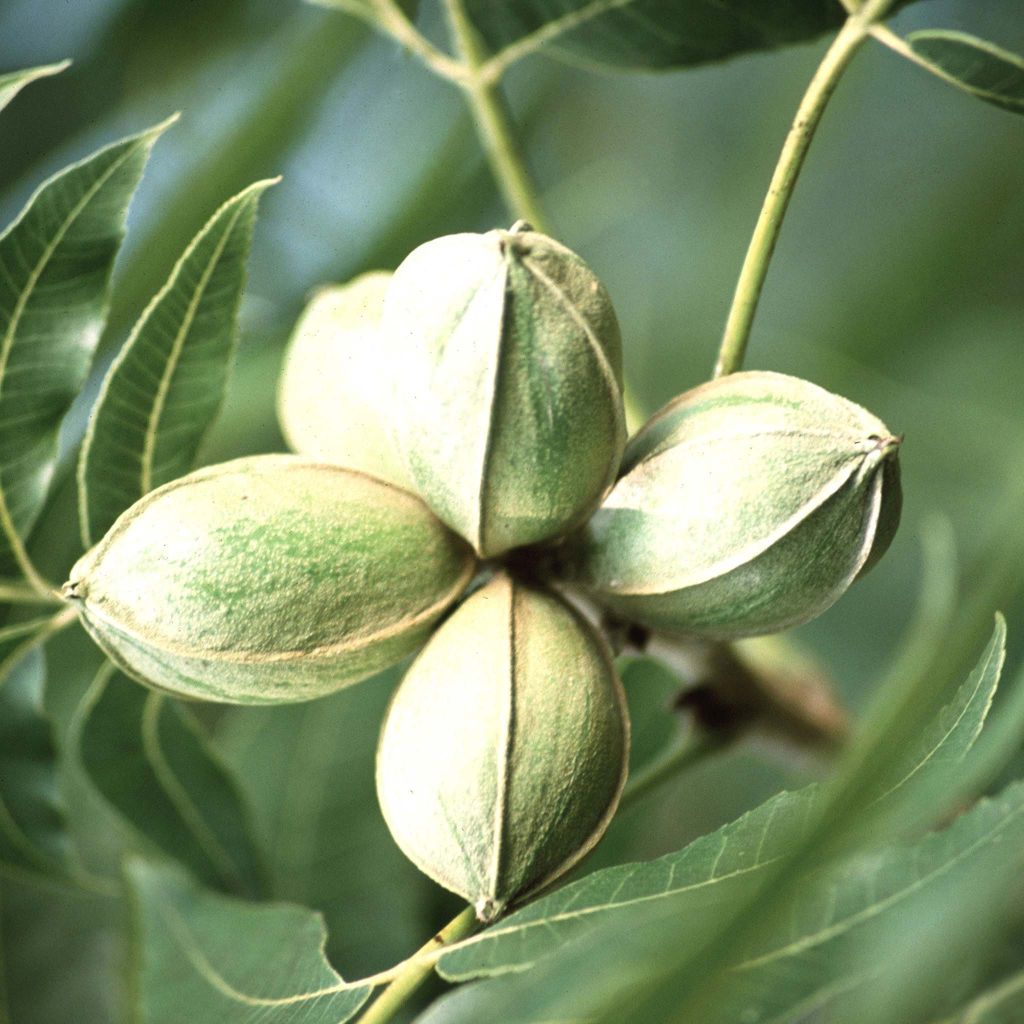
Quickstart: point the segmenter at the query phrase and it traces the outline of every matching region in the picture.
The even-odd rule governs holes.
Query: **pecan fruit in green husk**
[[[888,547],[899,521],[901,498],[897,457],[899,442],[882,422],[858,405],[797,378],[769,372],[744,372],[704,384],[675,399],[654,416],[628,444],[618,482],[585,528],[568,546],[569,571],[604,604],[626,618],[666,632],[725,640],[777,631],[810,620],[828,608]]]
[[[87,630],[115,664],[140,681],[181,696],[241,703],[273,703],[314,698],[370,675],[414,652],[473,576],[476,561],[468,545],[440,523],[417,497],[362,473],[293,456],[266,455],[245,458],[203,469],[150,492],[121,516],[101,542],[75,564],[65,588]]]
[[[605,643],[579,614],[555,596],[500,575],[467,599],[437,631],[412,665],[393,698],[382,730],[377,763],[377,790],[384,816],[399,847],[429,876],[474,904],[481,919],[492,920],[506,907],[542,889],[572,867],[602,836],[617,805],[626,774],[629,730],[623,692]]]
[[[303,455],[358,470],[406,487],[404,470],[392,440],[389,420],[391,406],[390,379],[394,372],[379,327],[384,298],[392,275],[386,271],[364,273],[345,285],[326,287],[315,293],[298,322],[286,352],[278,394],[278,418],[289,447]]]
[[[398,267],[386,297],[382,325],[395,362],[394,436],[415,489],[441,519],[467,539],[485,557],[555,537],[584,520],[614,478],[625,438],[621,391],[621,343],[616,317],[605,288],[579,257],[549,237],[518,226],[511,230],[446,236],[421,245]]]

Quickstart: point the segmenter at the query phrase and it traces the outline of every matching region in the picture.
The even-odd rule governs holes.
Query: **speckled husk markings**
[[[394,436],[414,486],[439,517],[468,540],[482,557],[494,557],[512,548],[548,540],[583,522],[614,478],[625,440],[621,392],[621,342],[614,310],[603,286],[579,257],[550,238],[526,229],[446,236],[419,247],[398,267],[386,297],[382,325],[396,364]]]
[[[374,673],[415,651],[442,613],[455,601],[475,572],[475,558],[467,545],[439,522],[417,497],[362,473],[291,456],[268,455],[245,458],[200,470],[151,492],[120,517],[103,540],[75,565],[66,589],[91,635],[116,664],[141,681],[183,696],[242,703],[272,703],[317,697]]]
[[[624,696],[605,642],[577,612],[556,596],[501,575],[468,598],[439,629],[412,665],[395,694],[383,726],[377,764],[378,795],[385,818],[399,847],[429,876],[474,904],[481,919],[488,920],[559,878],[598,842],[614,814],[627,773],[629,728]]]
[[[898,525],[901,499],[897,458],[898,441],[880,420],[855,404],[807,382],[774,372],[737,373],[695,388],[669,403],[628,443],[619,480],[574,544],[570,560],[580,581],[606,605],[630,619],[669,632],[724,640],[776,631],[805,622],[827,609],[885,551]]]

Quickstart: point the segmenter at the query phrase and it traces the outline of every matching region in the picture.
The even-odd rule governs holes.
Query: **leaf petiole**
[[[0,603],[17,604],[49,604],[59,606],[63,603],[57,591],[47,588],[45,592],[23,581],[4,579],[0,581]]]
[[[473,907],[467,907],[411,957],[397,968],[392,981],[362,1017],[359,1024],[388,1024],[432,973],[437,959],[436,954],[443,948],[472,934],[480,926]]]

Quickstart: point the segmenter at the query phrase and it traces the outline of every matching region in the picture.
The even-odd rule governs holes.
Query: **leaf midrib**
[[[227,225],[197,283],[181,324],[175,337],[157,388],[143,440],[143,450],[140,468],[140,493],[144,495],[152,489],[152,470],[160,422],[163,415],[170,390],[171,382],[184,349],[185,342],[194,323],[197,312],[213,274],[243,212],[247,210],[249,203],[248,199],[240,204]],[[173,277],[159,295],[150,312],[157,310],[161,300],[173,290],[188,261],[183,260]]]
[[[781,959],[799,954],[847,932],[865,921],[869,920],[907,898],[952,870],[988,843],[996,841],[1000,833],[1014,824],[1016,819],[1024,813],[1024,804],[1019,804],[1016,808],[1004,816],[981,836],[950,859],[883,899],[826,927],[755,958],[743,962],[735,966],[734,970],[749,970]]]
[[[3,380],[18,328],[27,305],[55,252],[76,220],[118,170],[136,154],[140,139],[128,147],[90,186],[62,222],[52,238],[44,247],[42,255],[30,272],[27,281],[20,291],[0,346],[0,400],[2,400]],[[37,577],[15,525],[7,503],[3,474],[0,470],[0,528],[6,536],[13,557],[26,578],[33,580]],[[23,221],[20,217],[0,238],[0,244],[11,236],[14,229]],[[31,203],[52,181],[41,187],[26,209],[26,215],[31,209]]]

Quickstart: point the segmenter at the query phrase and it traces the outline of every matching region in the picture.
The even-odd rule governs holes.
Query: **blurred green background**
[[[73,57],[71,70],[32,86],[6,111],[0,171],[0,221],[9,222],[41,178],[110,140],[182,111],[182,121],[159,142],[132,213],[95,381],[188,240],[223,199],[257,178],[282,172],[284,180],[264,201],[255,238],[240,354],[227,407],[208,443],[204,462],[283,447],[272,404],[284,341],[311,288],[377,267],[394,267],[412,247],[438,234],[509,223],[456,91],[350,17],[285,0],[0,0],[0,71]],[[863,707],[919,597],[921,525],[938,513],[952,521],[966,591],[992,561],[1003,572],[989,599],[1008,613],[1012,672],[1024,647],[1024,122],[957,92],[874,44],[859,55],[826,113],[783,231],[752,338],[747,366],[799,374],[862,403],[904,435],[905,522],[887,559],[825,616],[797,633],[829,669],[852,707]],[[586,258],[608,285],[622,322],[628,378],[648,411],[709,375],[736,275],[784,133],[824,46],[824,42],[682,72],[598,74],[534,56],[513,69],[507,87],[525,147],[560,237]],[[268,846],[274,891],[327,912],[332,960],[348,976],[389,966],[452,915],[453,900],[407,867],[384,832],[372,798],[372,749],[389,683],[379,680],[309,706],[228,712],[215,723],[222,752],[240,770]],[[7,881],[2,891],[6,988],[16,1022],[64,1021],[72,999],[76,1021],[110,1021],[119,1011],[125,936],[123,906]],[[688,774],[636,815],[618,821],[594,863],[663,854],[815,770],[746,747]],[[1024,50],[1024,1],[931,0],[904,9],[894,26],[960,28]],[[96,870],[113,865],[130,838],[69,770],[78,838]],[[59,579],[76,554],[72,490],[66,486],[45,521],[36,556]],[[51,671],[47,704],[65,728],[85,682],[86,646],[72,637]],[[434,5],[425,2],[420,24],[435,40],[444,37]],[[88,407],[83,401],[68,430],[69,453]]]

